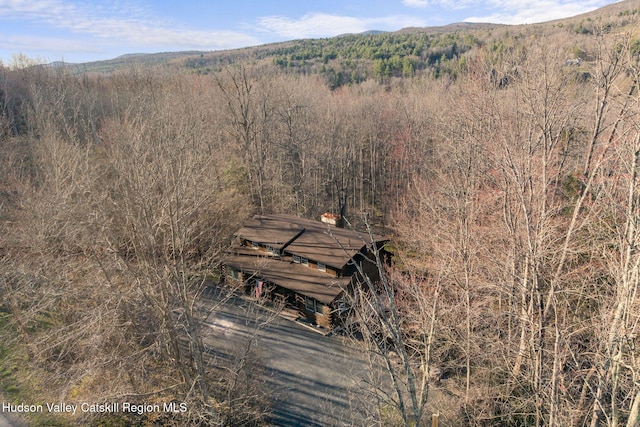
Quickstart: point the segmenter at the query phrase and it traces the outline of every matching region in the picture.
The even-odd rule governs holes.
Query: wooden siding
[[[297,306],[301,313],[303,313],[307,320],[313,324],[320,326],[329,330],[333,328],[332,309],[330,304],[323,304],[314,299],[298,294],[296,297]],[[309,300],[313,301],[313,306],[315,309],[311,310],[307,307],[307,303]],[[321,311],[317,311],[319,306]]]
[[[316,324],[328,329],[332,329],[333,325],[332,319],[331,308],[329,305],[323,305],[322,309],[322,313],[315,313],[315,320]]]
[[[228,277],[237,283],[246,285],[243,288],[247,294],[255,293],[254,279],[260,276],[265,283],[273,285],[269,298],[283,298],[289,307],[294,308],[312,323],[330,329],[336,325],[347,312],[339,313],[336,299],[340,297],[344,290],[357,282],[358,270],[353,262],[362,263],[368,251],[365,242],[356,231],[327,226],[319,222],[288,215],[257,215],[239,230],[223,262],[227,266],[237,271],[236,278]],[[364,262],[362,267],[368,272],[371,268],[370,263]]]

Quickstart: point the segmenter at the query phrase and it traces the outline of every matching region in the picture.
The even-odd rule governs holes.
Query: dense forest
[[[191,57],[160,66],[130,66],[104,74],[18,63],[0,69],[0,395],[19,401],[85,398],[98,402],[129,396],[189,402],[190,412],[151,417],[87,414],[81,419],[30,417],[33,424],[154,425],[262,425],[268,418],[268,399],[261,399],[258,363],[243,357],[214,366],[205,359],[198,301],[238,226],[254,213],[288,213],[314,219],[345,204],[349,222],[393,236],[393,265],[383,268],[385,303],[377,305],[361,294],[359,315],[371,326],[362,343],[378,359],[380,370],[392,378],[392,392],[378,394],[376,410],[351,424],[426,425],[428,413],[439,411],[442,425],[502,426],[637,426],[640,422],[640,91],[640,56],[637,9],[624,2],[611,20],[585,19],[535,26],[462,29],[436,35],[411,33],[355,35],[265,47],[248,54]],[[388,336],[385,347],[375,340],[382,334]],[[432,390],[446,391],[431,401]]]

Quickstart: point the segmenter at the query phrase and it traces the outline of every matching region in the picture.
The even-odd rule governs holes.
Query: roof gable
[[[281,250],[302,233],[304,229],[301,225],[294,222],[282,215],[256,215],[241,228],[236,234],[238,237],[255,242]]]
[[[288,245],[285,250],[290,253],[304,257],[324,264],[335,268],[340,269],[362,250],[366,245],[364,237],[353,231],[339,228],[318,222],[309,227],[305,228],[305,231]]]
[[[257,215],[236,232],[236,237],[280,250],[277,255],[271,252],[252,249],[238,241],[232,245],[225,260],[224,264],[252,274],[267,281],[325,303],[333,301],[351,281],[355,269],[344,267],[370,244],[371,237],[366,233],[361,234],[353,230],[341,228],[321,222],[289,215]],[[299,264],[286,255],[290,254],[305,258],[316,263],[321,263],[343,272],[345,276],[335,277],[322,269]],[[387,240],[372,236],[377,241]]]
[[[272,258],[259,256],[249,256],[239,254],[228,257],[224,264],[243,271],[254,272],[256,277],[313,298],[321,302],[328,304],[335,300],[350,283],[350,277],[337,278],[329,276],[319,271],[305,267],[301,265]]]
[[[235,234],[241,238],[279,249],[335,268],[340,269],[351,259],[367,245],[367,237],[353,230],[336,227],[325,223],[289,215],[278,214],[274,215],[256,215]]]

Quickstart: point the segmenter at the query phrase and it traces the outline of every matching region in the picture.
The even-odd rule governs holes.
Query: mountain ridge
[[[448,59],[461,54],[457,48],[468,51],[475,46],[461,44],[458,39],[475,37],[481,45],[490,42],[493,36],[492,31],[503,29],[507,32],[513,29],[525,34],[543,30],[548,34],[561,31],[590,32],[585,27],[593,26],[595,22],[614,21],[626,17],[636,22],[640,12],[640,0],[625,0],[574,16],[540,23],[511,25],[507,24],[459,22],[439,26],[419,27],[407,27],[394,31],[370,30],[354,34],[346,34],[325,38],[297,39],[232,49],[212,51],[185,51],[124,54],[112,59],[72,64],[57,62],[48,65],[53,66],[66,66],[74,72],[98,72],[107,73],[132,66],[173,66],[207,74],[225,65],[249,59],[256,61],[265,60],[281,68],[306,72],[325,72],[330,67],[336,72],[349,72],[354,75],[348,78],[348,82],[359,82],[377,73],[367,72],[343,66],[345,61],[369,61],[354,68],[372,68],[376,60],[390,61],[394,55],[404,62],[404,75],[411,75],[417,70],[428,67],[423,62],[426,56],[431,66],[437,61],[436,55]],[[387,47],[395,43],[404,43],[410,38],[419,35],[429,38],[443,38],[449,41],[449,45],[435,47],[430,45],[421,52],[419,45],[410,52]],[[362,52],[362,58],[354,58],[354,52],[345,53],[347,43],[354,45],[385,45],[388,51]],[[394,64],[382,64],[391,67],[391,71],[378,68],[378,76],[398,76],[403,74],[396,57]],[[345,78],[337,76],[334,83],[339,86]],[[638,33],[638,25],[631,28],[633,34]],[[406,58],[413,62],[407,65]],[[446,43],[437,40],[435,44]]]

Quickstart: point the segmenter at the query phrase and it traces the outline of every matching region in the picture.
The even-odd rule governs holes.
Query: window
[[[252,241],[251,243],[251,247],[254,249],[259,249],[259,243]]]
[[[305,296],[305,307],[308,311],[318,313],[316,314],[324,315],[324,310],[325,304],[322,303],[318,301],[313,298]]]
[[[230,272],[231,277],[236,280],[240,279],[239,278],[239,271],[234,269],[231,269]]]
[[[309,262],[307,258],[296,255],[293,255],[293,262],[295,263],[299,263],[303,265],[308,266],[309,264]]]
[[[305,306],[308,311],[314,312],[315,310],[315,300],[312,298],[305,296]]]
[[[317,269],[320,271],[326,272],[326,265],[322,263],[318,263],[317,265]]]

